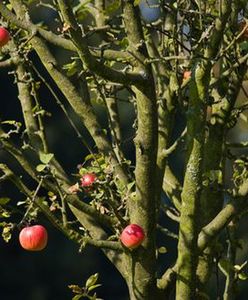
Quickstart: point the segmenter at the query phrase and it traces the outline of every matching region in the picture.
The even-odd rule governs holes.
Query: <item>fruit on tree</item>
[[[95,181],[97,177],[94,173],[87,173],[83,175],[80,180],[81,182],[81,186],[84,187],[88,187],[92,186]]]
[[[23,248],[30,251],[38,251],[42,250],[46,247],[47,243],[48,237],[47,231],[45,227],[41,225],[33,225],[35,226],[30,226],[24,227],[21,231],[19,235],[19,241],[22,247]]]
[[[0,47],[2,47],[7,44],[10,39],[10,35],[8,31],[8,30],[3,27],[0,27]]]
[[[136,224],[131,224],[126,227],[125,227],[120,236],[120,239],[123,245],[126,247],[130,249],[133,249],[139,246],[143,241],[145,237],[145,234],[143,228]]]

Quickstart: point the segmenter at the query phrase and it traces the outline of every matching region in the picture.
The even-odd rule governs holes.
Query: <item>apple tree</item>
[[[8,242],[14,229],[19,230],[42,213],[59,230],[78,245],[80,250],[88,246],[99,247],[125,280],[131,300],[170,299],[210,299],[209,281],[219,269],[223,274],[223,299],[234,299],[240,280],[246,280],[245,267],[247,261],[237,262],[238,241],[237,230],[240,221],[247,216],[248,202],[248,161],[245,155],[248,142],[231,143],[228,138],[230,132],[247,119],[248,97],[244,84],[247,73],[248,47],[248,9],[246,0],[224,1],[172,1],[95,0],[83,1],[61,0],[44,1],[22,0],[0,1],[0,25],[1,67],[7,76],[11,76],[16,93],[16,104],[21,117],[17,120],[0,119],[0,147],[13,158],[9,162],[0,164],[0,181],[11,181],[23,196],[23,202],[18,204],[23,213],[18,223],[13,221],[16,213],[14,199],[0,198],[2,237]],[[51,149],[48,124],[49,113],[44,108],[40,88],[45,88],[50,94],[49,99],[63,112],[64,124],[72,127],[86,154],[84,158],[78,156],[78,166],[66,173],[63,163]],[[169,267],[161,257],[164,251],[177,253],[177,258]],[[161,241],[161,233],[175,239],[177,248],[169,249]],[[129,142],[136,158],[131,157],[125,146],[124,128],[129,125]],[[130,118],[123,119],[123,102],[131,108]],[[170,232],[166,225],[168,219],[176,223],[177,232]],[[98,105],[107,117],[106,127],[101,124]],[[64,137],[65,150],[73,157],[75,149],[69,145]],[[177,173],[173,161],[180,159],[182,173]],[[84,296],[81,290],[73,287],[78,299]],[[42,9],[42,21],[38,22],[35,16]],[[242,91],[242,102],[237,100]],[[96,284],[96,276],[90,280]],[[3,86],[1,93],[7,94]]]

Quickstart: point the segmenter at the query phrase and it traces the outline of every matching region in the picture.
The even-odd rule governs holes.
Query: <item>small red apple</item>
[[[4,27],[0,27],[0,47],[2,47],[7,44],[10,39],[10,33],[9,35],[8,29],[7,31]]]
[[[120,239],[123,245],[130,249],[133,249],[139,246],[143,241],[145,237],[145,234],[143,230],[139,225],[135,224],[131,224],[126,227],[125,227],[120,236]]]
[[[95,181],[97,177],[94,173],[87,173],[85,174],[84,174],[80,180],[81,182],[81,186],[83,187],[87,187],[92,186]]]
[[[48,237],[47,231],[45,227],[41,225],[36,225],[32,226],[28,226],[22,229],[19,235],[19,241],[22,247],[27,250],[32,251],[38,251],[42,250],[46,247],[47,243]]]

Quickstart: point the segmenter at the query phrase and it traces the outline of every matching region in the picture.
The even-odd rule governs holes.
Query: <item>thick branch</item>
[[[106,249],[117,250],[121,251],[122,247],[119,242],[116,242],[104,240],[98,240],[83,236],[73,229],[68,225],[65,227],[61,221],[50,211],[48,206],[43,203],[43,199],[39,198],[36,194],[34,198],[33,194],[22,181],[19,177],[14,174],[6,165],[0,164],[0,169],[6,176],[10,180],[17,186],[17,188],[33,201],[36,206],[42,211],[52,224],[71,240],[81,245],[82,244],[86,245],[88,244],[99,248]],[[98,229],[99,233],[102,230]]]
[[[86,38],[83,34],[75,18],[72,10],[71,5],[68,0],[58,0],[58,2],[64,21],[68,27],[68,31],[75,46],[76,46],[77,52],[81,60],[86,67],[91,71],[105,79],[115,82],[126,84],[130,84],[138,82],[142,82],[144,80],[140,74],[129,73],[129,72],[125,73],[113,69],[108,67],[102,63],[96,60],[91,54],[89,50],[88,43]]]
[[[5,19],[9,21],[13,24],[20,28],[27,31],[33,36],[38,34],[50,43],[54,45],[62,48],[67,50],[76,52],[77,50],[75,46],[71,41],[64,38],[58,35],[44,29],[35,24],[31,24],[27,21],[18,19],[17,16],[7,9],[5,5],[0,1],[0,12]],[[123,51],[119,51],[108,49],[102,51],[93,47],[90,49],[91,55],[98,57],[102,57],[108,60],[112,60],[128,62],[133,62],[134,58],[130,53]]]
[[[215,27],[211,36],[210,41],[205,50],[204,56],[207,58],[195,65],[195,72],[190,84],[190,95],[187,125],[189,141],[188,148],[188,152],[189,158],[187,164],[182,194],[182,200],[178,249],[178,273],[176,293],[178,299],[189,300],[196,297],[196,272],[198,252],[197,245],[198,228],[199,224],[197,219],[198,215],[198,204],[202,183],[202,164],[204,152],[204,148],[206,116],[206,101],[208,98],[208,88],[210,79],[211,63],[210,59],[214,59],[218,52],[227,20],[231,10],[227,3],[223,1],[223,13],[220,19],[216,19]]]
[[[202,228],[201,232],[199,234],[197,243],[198,249],[198,253],[200,256],[203,252],[210,244],[232,220],[248,208],[248,203],[247,199],[248,191],[248,183],[246,182],[240,189],[239,196],[229,202],[209,224]],[[157,282],[158,286],[161,290],[168,291],[173,285],[175,281],[178,270],[178,261],[173,267],[168,269],[161,278]]]
[[[34,109],[34,99],[32,98],[31,91],[31,85],[29,81],[28,80],[28,73],[23,64],[19,64],[17,67],[16,71],[17,75],[17,85],[19,94],[18,97],[20,101],[22,109],[25,125],[29,139],[32,145],[36,150],[40,151],[41,150],[45,151],[43,150],[47,147],[42,143],[46,142],[40,139],[40,134],[38,124],[36,119],[34,116],[33,107]]]
[[[198,238],[198,248],[201,253],[215,238],[226,226],[231,220],[240,213],[241,213],[246,209],[248,208],[248,203],[246,198],[242,197],[241,198],[237,198],[229,202],[222,210],[209,224],[202,228]]]
[[[86,127],[90,132],[99,150],[107,156],[110,156],[112,162],[115,167],[116,172],[121,180],[127,183],[127,177],[125,173],[119,163],[112,148],[107,139],[107,137],[99,123],[91,105],[89,103],[88,99],[82,99],[80,94],[76,88],[68,78],[63,74],[58,65],[56,60],[47,47],[43,40],[37,37],[32,37],[34,38],[30,41],[35,50],[43,63],[48,72],[67,99],[74,110],[79,116],[81,120]],[[17,11],[18,15],[26,16],[26,10],[15,0],[11,1]],[[33,25],[30,23],[31,27]]]

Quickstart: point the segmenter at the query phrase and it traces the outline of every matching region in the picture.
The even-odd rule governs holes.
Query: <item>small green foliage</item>
[[[141,0],[134,0],[134,6],[138,6],[140,4]]]
[[[237,278],[243,281],[248,279],[248,274],[243,271],[244,267],[246,266],[248,261],[246,261],[241,265],[234,265],[234,269],[236,273]]]
[[[41,172],[45,170],[46,166],[45,164],[40,164],[36,166],[36,170],[39,172]]]
[[[39,155],[40,160],[42,163],[43,164],[39,164],[36,166],[36,170],[39,172],[41,172],[45,170],[48,166],[50,162],[54,156],[54,154],[52,153],[46,153],[40,152]]]
[[[100,298],[97,298],[96,293],[95,292],[92,296],[90,293],[91,292],[96,289],[96,288],[101,286],[101,284],[97,284],[98,279],[99,275],[98,273],[91,275],[87,280],[84,286],[81,287],[77,285],[70,285],[68,286],[72,291],[75,295],[76,294],[72,299],[72,300],[76,300],[80,299],[84,297],[90,300],[100,300]]]
[[[99,275],[100,274],[96,273],[92,275],[87,279],[86,284],[86,288],[88,289],[96,284],[96,283],[98,279]]]
[[[111,2],[110,0],[105,10],[105,13],[108,15],[110,15],[120,8],[121,2],[120,0],[112,0]]]
[[[14,227],[12,223],[2,222],[0,223],[0,227],[2,227],[2,236],[5,242],[9,242],[10,238],[11,239],[13,227]]]
[[[211,183],[211,185],[215,183],[221,183],[222,181],[222,171],[220,170],[212,170],[205,172],[203,175],[203,185],[205,186],[209,186]]]
[[[92,206],[98,211],[102,214],[105,214],[109,216],[114,216],[118,211],[118,215],[123,218],[125,214],[124,208],[127,199],[130,195],[133,188],[136,183],[132,182],[128,185],[128,190],[126,185],[122,183],[118,177],[113,175],[113,167],[109,161],[101,154],[89,154],[85,159],[84,163],[78,167],[79,169],[79,177],[82,178],[86,174],[93,173],[96,175],[96,179],[94,183],[90,187],[79,184],[86,197],[91,199],[90,204]]]
[[[10,216],[10,212],[5,209],[4,208],[0,206],[0,218],[9,218]]]
[[[122,49],[126,49],[128,47],[129,43],[128,39],[125,37],[124,38],[117,42],[117,46],[118,44]]]
[[[243,54],[247,54],[248,52],[248,41],[245,41],[241,42],[239,46],[240,46],[240,48],[243,52]]]
[[[248,279],[248,275],[243,272],[242,272],[238,274],[238,279],[239,279],[243,281]]]
[[[9,202],[11,199],[7,197],[3,197],[1,198],[0,199],[0,205],[6,205],[8,202],[9,204]]]
[[[91,3],[91,0],[88,0],[84,1],[80,1],[78,5],[76,6],[74,6],[73,11],[78,21],[82,21],[88,16],[89,12],[89,8],[88,4]]]
[[[236,187],[239,187],[248,177],[248,163],[247,158],[239,158],[234,161],[233,168],[233,181]]]
[[[166,247],[162,246],[163,247],[158,248],[158,253],[160,254],[164,254],[168,252]]]
[[[40,152],[39,156],[40,160],[43,164],[48,164],[50,162],[54,155],[53,153],[46,153]]]
[[[218,266],[225,276],[228,277],[231,271],[235,273],[235,278],[236,278],[243,281],[248,279],[248,274],[246,274],[243,270],[246,265],[247,265],[247,261],[246,261],[241,265],[234,265],[227,259],[222,258],[219,262]]]
[[[79,69],[79,63],[77,59],[74,60],[70,63],[63,65],[63,69],[65,70],[67,75],[70,77],[78,73]]]

